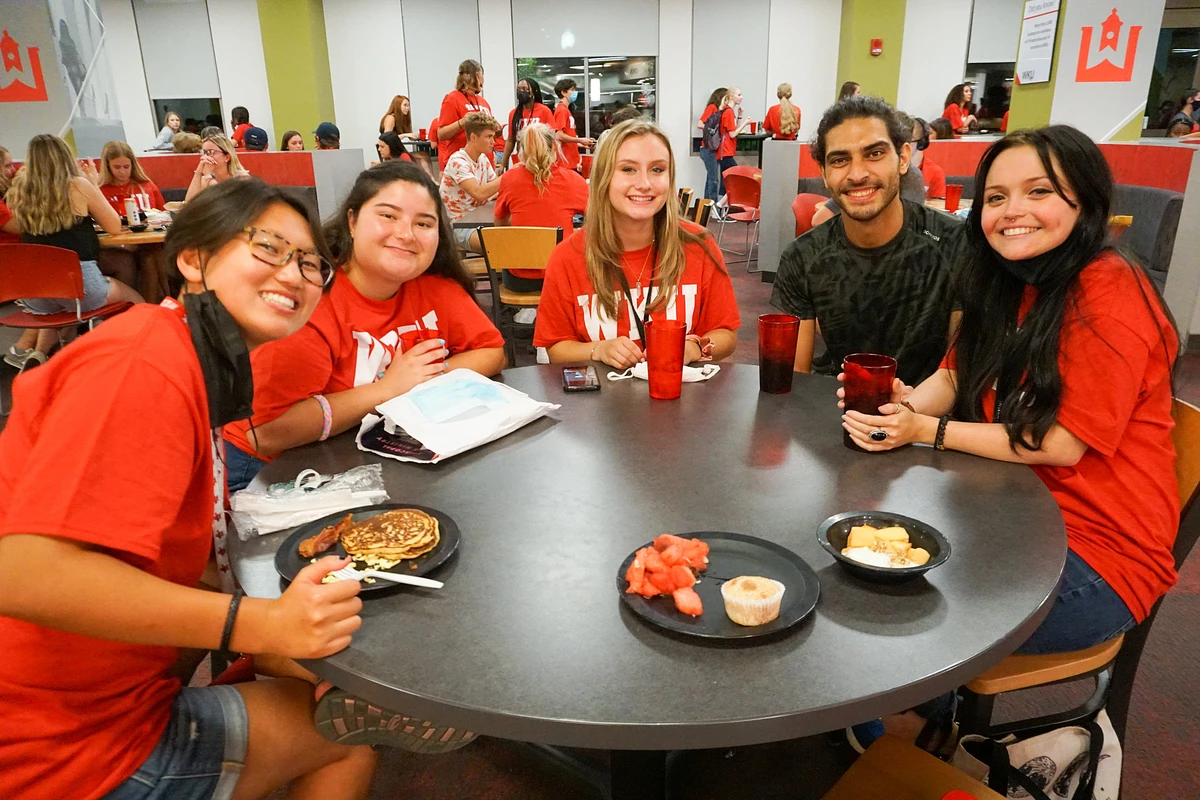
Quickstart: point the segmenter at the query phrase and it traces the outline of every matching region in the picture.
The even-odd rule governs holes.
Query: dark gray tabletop
[[[349,649],[309,666],[324,678],[389,708],[509,739],[612,749],[665,749],[737,746],[815,734],[907,708],[963,683],[1012,652],[1046,615],[1067,550],[1063,522],[1051,495],[1029,468],[912,446],[887,454],[858,454],[843,447],[833,379],[798,375],[791,395],[761,395],[755,366],[727,365],[709,382],[684,385],[680,401],[651,401],[645,381],[607,382],[599,393],[562,393],[558,366],[506,370],[504,382],[563,408],[499,441],[431,467],[382,460],[390,498],[448,512],[463,531],[460,552],[434,576],[447,582],[440,592],[405,590],[365,600],[364,624]],[[709,644],[652,628],[625,608],[614,585],[623,558],[662,531],[685,533],[709,530],[742,531],[793,549],[817,571],[822,587],[816,612],[783,637],[757,644]],[[940,529],[953,544],[953,557],[924,580],[894,588],[865,584],[847,575],[814,540],[818,523],[837,512],[874,509],[914,516]],[[263,471],[254,485],[289,479],[306,467],[330,473],[373,461],[347,434],[286,453]],[[282,533],[234,545],[232,554],[239,580],[251,596],[277,596],[281,587],[271,562]]]
[[[465,228],[488,227],[494,225],[496,200],[494,199],[469,211],[461,218],[452,222],[452,228]]]

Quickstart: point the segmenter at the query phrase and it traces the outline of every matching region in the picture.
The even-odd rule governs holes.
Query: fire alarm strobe
[[[875,38],[870,40],[870,56],[880,56],[883,51],[883,40],[879,38]]]

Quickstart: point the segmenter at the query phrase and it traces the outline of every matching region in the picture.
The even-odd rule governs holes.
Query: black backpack
[[[721,121],[723,114],[723,110],[718,108],[709,115],[704,122],[702,137],[702,146],[706,149],[715,152],[719,149],[721,142]]]

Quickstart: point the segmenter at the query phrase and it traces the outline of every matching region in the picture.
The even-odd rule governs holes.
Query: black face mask
[[[518,105],[527,105],[532,99],[532,93],[525,91],[517,91],[516,96]]]
[[[997,259],[1007,272],[1027,284],[1037,287],[1054,277],[1060,266],[1060,262],[1070,248],[1083,237],[1077,224],[1071,234],[1057,247],[1040,255],[1025,260],[1011,261],[996,255]]]
[[[233,421],[247,419],[252,416],[253,384],[249,350],[233,318],[223,306],[213,291],[207,290],[200,293],[185,293],[182,300],[188,324],[204,377],[208,400],[210,425],[215,428]]]

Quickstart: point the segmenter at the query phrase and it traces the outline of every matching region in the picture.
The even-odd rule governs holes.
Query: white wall
[[[404,43],[404,24],[400,0],[357,0],[352,3],[324,2],[324,12],[330,71],[335,109],[335,120],[339,128],[343,147],[363,149],[365,166],[377,158],[375,146],[380,121],[395,95],[408,95],[409,80]],[[412,114],[414,131],[428,125],[428,117]]]
[[[479,44],[480,60],[485,68],[485,86],[483,94],[491,106],[495,117],[503,124],[507,123],[509,113],[515,106],[515,74],[513,8],[511,0],[479,0]]]
[[[737,86],[743,90],[744,120],[762,120],[768,106],[775,103],[774,88],[766,95],[767,49],[762,43],[768,41],[771,0],[739,0],[734,11],[727,0],[693,0],[691,67],[691,115],[697,122],[714,88]],[[670,92],[671,83],[660,79],[659,97]],[[672,19],[671,25],[681,25],[683,21]]]
[[[218,76],[213,53],[213,39],[209,31],[210,22],[205,0],[178,0],[168,3],[151,0],[133,0],[133,6],[150,95],[154,99],[193,98],[213,98],[219,94]]]
[[[105,28],[105,42],[113,74],[114,88],[127,141],[135,152],[140,152],[152,146],[163,121],[154,119],[153,108],[147,92],[145,74],[131,0],[100,0],[100,9]]]
[[[909,114],[931,120],[941,115],[944,109],[944,100],[950,88],[963,80],[967,58],[968,40],[971,34],[972,0],[907,0],[897,98],[897,107]],[[1016,11],[1018,24],[1020,12]]]
[[[973,21],[971,27],[969,53],[968,59],[970,63],[1015,63],[1025,0],[974,0]],[[906,16],[906,35],[908,27]],[[913,8],[910,1],[908,8]]]
[[[458,66],[464,59],[479,59],[485,69],[485,96],[491,101],[493,94],[488,88],[493,72],[512,71],[512,64],[490,65],[480,58],[479,8],[476,0],[402,0],[404,19],[403,41],[408,69],[408,83],[414,127],[426,127],[439,112],[442,100],[446,94],[454,89]],[[325,0],[331,6],[336,0]]]
[[[231,108],[241,105],[248,109],[252,124],[265,129],[268,135],[270,149],[279,149],[273,119],[257,5],[243,0],[208,0],[209,19],[213,34],[213,47],[220,89],[224,123],[228,126]]]
[[[775,91],[779,83],[790,82],[793,88],[792,102],[801,110],[800,141],[808,141],[814,135],[823,112],[837,97],[837,68],[842,0],[772,0],[770,9],[766,93],[768,107],[776,102]]]
[[[702,194],[705,180],[705,168],[698,156],[690,155],[693,122],[691,115],[691,93],[679,89],[692,86],[692,25],[680,22],[693,19],[693,0],[659,0],[659,30],[657,87],[657,106],[658,122],[670,139],[676,162],[676,183],[678,187],[690,187]]]
[[[614,55],[656,55],[659,39],[659,12],[653,0],[605,0],[599,3],[588,0],[512,0],[510,19],[516,19],[518,25],[510,26],[512,47],[519,57],[605,56]],[[487,5],[510,6],[508,0],[481,0],[481,18]],[[619,51],[612,48],[619,41]],[[481,26],[481,31],[487,32],[487,26]]]

